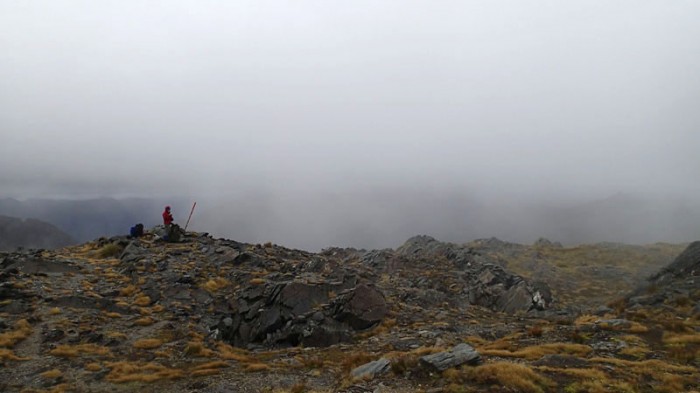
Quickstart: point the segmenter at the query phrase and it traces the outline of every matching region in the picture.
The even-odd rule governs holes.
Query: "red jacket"
[[[170,225],[173,221],[173,217],[170,211],[165,210],[162,214],[164,225]]]

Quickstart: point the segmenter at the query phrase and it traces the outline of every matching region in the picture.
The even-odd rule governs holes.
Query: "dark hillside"
[[[22,219],[4,216],[0,216],[0,251],[8,251],[13,250],[19,247],[28,248],[35,248],[52,249],[77,243],[70,236],[53,225],[36,219]]]

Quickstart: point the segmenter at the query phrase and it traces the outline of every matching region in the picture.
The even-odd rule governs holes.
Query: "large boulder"
[[[441,372],[453,367],[457,367],[464,364],[475,365],[479,364],[481,361],[481,355],[472,347],[465,343],[461,343],[449,350],[433,354],[423,356],[419,359],[422,366],[433,371]]]
[[[237,346],[246,346],[250,344],[261,344],[269,346],[293,346],[301,344],[308,346],[327,346],[351,340],[353,332],[371,327],[381,322],[388,310],[383,294],[372,286],[365,283],[357,284],[357,276],[348,276],[340,281],[333,281],[320,279],[303,281],[298,279],[285,282],[270,282],[258,285],[251,285],[240,293],[233,314],[221,316],[217,329],[221,338]]]

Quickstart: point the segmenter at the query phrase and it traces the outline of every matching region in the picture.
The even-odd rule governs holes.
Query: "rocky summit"
[[[143,238],[112,237],[58,250],[28,250],[0,254],[0,392],[20,392],[409,392],[676,392],[697,390],[700,379],[700,284],[700,243],[694,243],[681,253],[683,246],[663,245],[642,246],[594,245],[569,248],[542,238],[530,247],[488,238],[465,244],[444,243],[428,236],[415,236],[396,249],[364,250],[331,247],[316,254],[271,244],[247,244],[190,232],[177,243],[167,243],[150,234]],[[652,268],[656,273],[648,282],[640,278]],[[602,288],[592,293],[577,290],[583,287]]]

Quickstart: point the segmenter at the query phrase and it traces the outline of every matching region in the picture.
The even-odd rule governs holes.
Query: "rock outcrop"
[[[381,322],[387,312],[388,308],[382,293],[372,286],[365,283],[360,283],[357,277],[349,276],[340,281],[325,281],[316,276],[316,280],[298,280],[251,285],[242,291],[238,297],[231,315],[223,317],[217,328],[217,333],[221,338],[238,346],[245,346],[251,343],[291,346],[301,345],[308,346],[326,346],[351,340],[352,332],[369,328]]]
[[[509,273],[503,267],[487,261],[471,248],[449,243],[440,242],[429,236],[417,236],[410,239],[394,252],[383,250],[379,252],[373,251],[364,255],[362,259],[365,264],[401,277],[403,272],[408,273],[405,278],[410,281],[403,284],[408,289],[403,296],[414,296],[419,304],[426,306],[435,306],[444,302],[478,305],[506,313],[525,312],[535,309],[542,310],[550,306],[552,302],[551,291],[545,282],[530,283],[520,276]]]
[[[697,302],[700,298],[700,291],[697,290],[700,286],[700,240],[692,243],[671,263],[649,278],[647,282],[641,285],[626,298],[630,304],[651,305],[672,301],[688,301]]]

